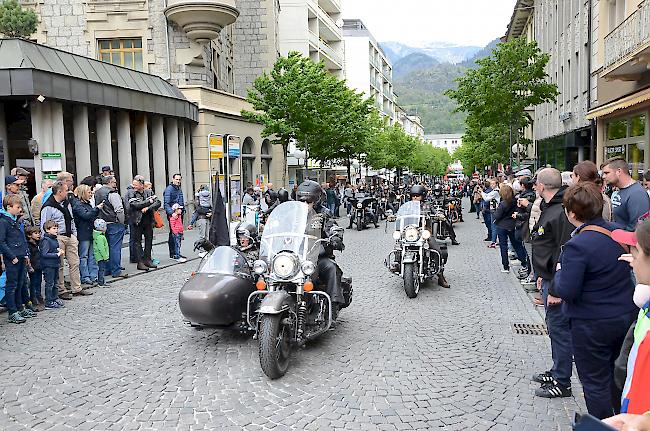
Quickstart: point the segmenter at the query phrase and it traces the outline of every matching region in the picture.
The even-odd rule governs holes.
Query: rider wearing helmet
[[[445,198],[442,185],[437,183],[434,186],[432,191],[433,199],[437,204],[443,207],[448,202]],[[451,240],[452,245],[459,245],[459,243],[456,239],[455,231],[451,222],[447,215],[443,222]]]
[[[268,216],[280,203],[279,199],[278,198],[278,193],[271,189],[266,192],[264,197],[267,205],[267,209],[262,213],[266,216]]]
[[[282,188],[278,191],[278,199],[279,203],[283,203],[288,201],[290,200],[290,196],[288,191],[286,189]]]
[[[235,247],[237,249],[245,256],[250,267],[252,268],[253,263],[259,258],[258,235],[256,226],[250,223],[240,222],[235,229],[235,234],[237,243]]]
[[[308,229],[320,231],[316,234],[325,239],[330,238],[329,242],[324,246],[324,250],[318,258],[316,280],[325,286],[326,293],[330,296],[333,304],[332,315],[334,320],[345,302],[341,285],[342,272],[334,260],[333,250],[343,251],[344,247],[341,230],[331,216],[329,210],[322,206],[323,191],[321,185],[314,181],[307,180],[298,186],[296,194],[297,200],[308,204],[310,208],[308,223]]]
[[[428,244],[430,249],[438,251],[442,259],[442,266],[438,274],[438,284],[442,287],[449,288],[450,286],[444,275],[444,266],[447,262],[448,256],[446,245],[439,243],[433,235],[428,239]],[[426,188],[422,185],[417,184],[411,187],[410,194],[411,200],[414,201],[420,202],[422,211],[428,211],[428,205],[424,202],[427,192]],[[431,231],[430,226],[426,228]],[[427,226],[429,223],[427,219]],[[435,193],[435,186],[434,191]]]

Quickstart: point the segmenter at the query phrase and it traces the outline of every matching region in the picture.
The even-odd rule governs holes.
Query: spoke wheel
[[[260,320],[259,339],[259,350],[260,364],[262,369],[267,376],[272,379],[276,379],[285,375],[289,365],[291,352],[290,337],[291,328],[282,323],[283,317],[283,313],[278,315],[262,315]]]
[[[420,287],[420,283],[419,276],[416,264],[412,263],[404,264],[404,286],[406,294],[409,298],[413,298],[417,297]]]

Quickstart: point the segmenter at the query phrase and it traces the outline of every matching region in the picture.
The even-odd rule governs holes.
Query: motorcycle
[[[259,344],[259,356],[261,368],[269,378],[276,379],[283,376],[288,370],[291,353],[294,347],[302,345],[328,331],[332,324],[332,301],[327,293],[318,289],[317,280],[313,280],[323,243],[329,241],[306,233],[310,228],[308,224],[309,209],[305,203],[292,201],[283,203],[274,210],[269,217],[261,240],[260,259],[255,262],[253,268],[255,274],[259,277],[256,283],[257,290],[251,293],[248,298],[247,320],[249,327],[255,329],[255,337]],[[348,306],[352,299],[352,289],[351,278],[342,278],[343,293],[345,301],[343,308]],[[258,302],[260,307],[254,308],[249,306]],[[332,233],[338,234],[340,227]]]
[[[205,327],[230,328],[243,332],[248,331],[247,312],[249,295],[255,291],[255,281],[249,263],[244,255],[234,248],[226,246],[222,246],[213,249],[202,259],[198,269],[186,282],[179,292],[179,307],[185,319],[191,326],[196,328]]]
[[[446,205],[446,213],[451,223],[456,223],[460,221],[459,203],[457,199],[452,197]]]
[[[387,206],[388,204],[387,198],[383,197],[379,199],[378,208],[378,213],[379,219],[384,220],[387,218],[386,212],[388,208]]]
[[[351,201],[353,210],[350,215],[350,223],[349,228],[353,228],[353,224],[356,224],[357,230],[360,231],[364,229],[370,224],[374,224],[375,228],[379,228],[377,212],[372,209],[376,203],[376,199],[372,197],[360,197],[349,200]]]
[[[395,218],[396,228],[393,237],[396,241],[395,248],[386,259],[385,263],[391,272],[398,274],[403,278],[406,295],[410,298],[415,298],[418,294],[421,286],[438,273],[442,267],[442,256],[438,251],[429,247],[429,240],[433,234],[426,228],[427,216],[421,212],[421,206],[419,202],[408,202],[401,206]]]
[[[450,234],[444,222],[448,219],[448,208],[445,207],[442,202],[438,201],[431,202],[431,214],[432,236],[437,240],[444,241],[448,238],[450,238]]]

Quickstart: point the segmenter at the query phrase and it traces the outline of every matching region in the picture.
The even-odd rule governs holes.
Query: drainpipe
[[[169,37],[169,24],[166,14],[165,17],[165,42],[166,46],[167,68],[167,80],[170,81],[171,79],[171,65]],[[167,0],[164,0],[164,7],[163,11],[166,10],[167,6]]]
[[[587,111],[591,110],[591,77],[592,55],[592,14],[593,0],[589,0],[587,27],[588,25],[587,38],[588,53],[587,60],[587,81],[588,85],[587,98]],[[596,121],[592,119],[590,120],[590,144],[589,159],[593,159],[594,163],[596,160]]]

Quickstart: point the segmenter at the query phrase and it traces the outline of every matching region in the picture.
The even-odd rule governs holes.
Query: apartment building
[[[334,75],[340,78],[344,78],[344,45],[341,27],[341,0],[279,0],[280,5],[279,22],[279,45],[281,55],[287,56],[289,52],[296,51],[316,62],[323,60],[327,69]]]
[[[462,134],[432,134],[430,135],[425,135],[424,140],[429,144],[436,148],[442,148],[446,149],[451,156],[462,144]]]
[[[252,109],[241,96],[258,71],[272,64],[277,53],[276,39],[268,37],[265,23],[272,22],[279,11],[277,1],[216,0],[198,3],[185,0],[113,1],[45,0],[32,4],[39,17],[39,27],[33,38],[37,43],[8,39],[0,41],[0,73],[7,78],[0,90],[0,135],[8,165],[33,169],[36,180],[56,169],[65,169],[81,177],[97,174],[102,165],[112,165],[123,190],[134,174],[142,174],[152,179],[156,190],[160,192],[175,172],[183,174],[186,196],[191,196],[193,188],[210,182],[208,134],[237,136],[231,141],[244,162],[238,180],[241,185],[263,179],[279,182],[282,176],[283,152],[261,136],[262,126],[242,120],[241,109]],[[58,154],[60,161],[43,161],[44,154]],[[252,46],[254,38],[265,39],[263,46]],[[230,159],[234,172],[239,170],[235,159]]]
[[[587,117],[596,121],[597,139],[596,161],[599,165],[605,159],[617,156],[625,157],[630,164],[635,178],[650,167],[650,0],[593,0],[591,13],[593,18],[592,27],[591,107]]]
[[[343,24],[343,35],[345,43],[345,78],[349,87],[365,94],[373,99],[375,108],[384,116],[388,118],[391,125],[397,120],[395,96],[393,92],[392,73],[392,65],[372,34],[360,19],[344,19]]]
[[[421,118],[417,115],[409,115],[400,105],[395,105],[396,113],[396,120],[402,127],[407,135],[418,138],[421,140],[424,140],[424,129],[421,122]]]

